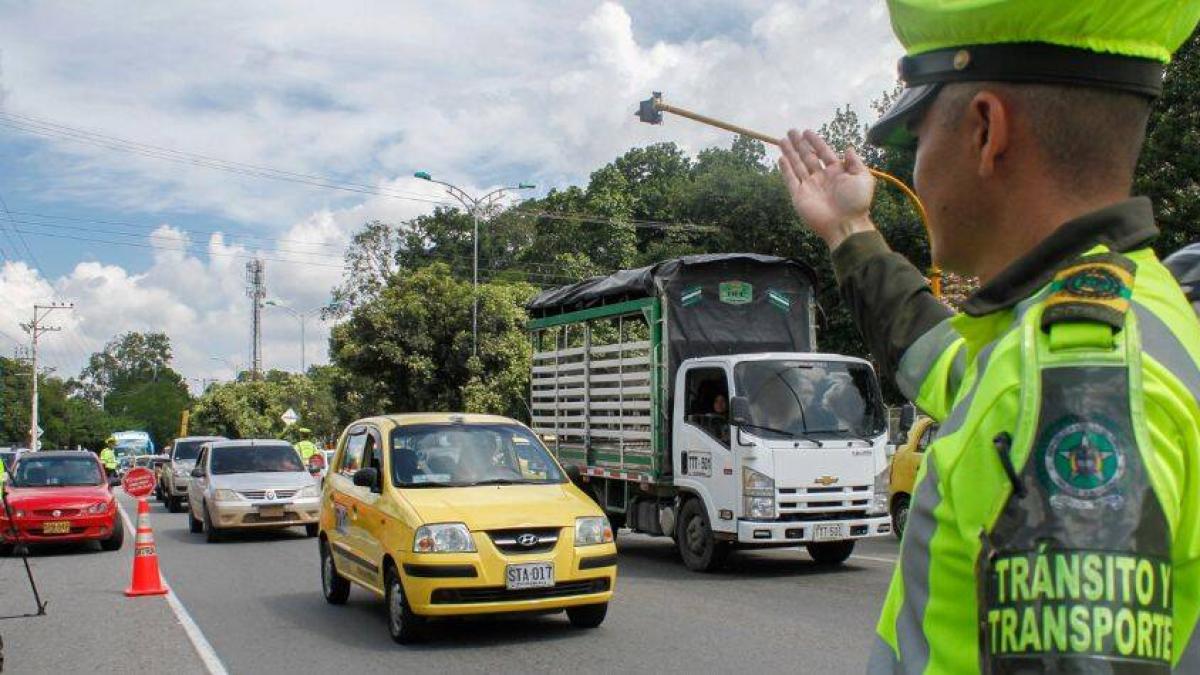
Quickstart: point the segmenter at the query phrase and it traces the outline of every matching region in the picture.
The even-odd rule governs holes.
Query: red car
[[[13,467],[9,469],[11,477],[7,484],[7,510],[0,507],[0,552],[7,554],[18,544],[31,544],[98,541],[104,550],[113,551],[120,549],[124,538],[124,530],[113,492],[109,488],[104,470],[96,455],[86,451],[42,451],[23,454]]]

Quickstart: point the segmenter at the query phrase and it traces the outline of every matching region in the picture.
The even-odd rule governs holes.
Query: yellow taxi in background
[[[931,418],[922,416],[915,421],[909,430],[906,441],[893,456],[891,464],[889,484],[889,510],[891,515],[894,535],[898,538],[902,537],[907,519],[917,473],[925,451],[937,432],[938,424]]]
[[[422,639],[431,617],[493,613],[566,611],[571,624],[588,629],[603,623],[616,580],[617,553],[611,527],[601,508],[570,481],[562,468],[527,426],[500,416],[431,413],[381,416],[356,421],[343,432],[323,488],[319,538],[323,595],[331,605],[346,602],[351,582],[385,598],[390,635],[400,644]]]

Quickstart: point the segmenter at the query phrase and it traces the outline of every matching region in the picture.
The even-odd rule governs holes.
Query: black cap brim
[[[883,147],[914,147],[917,139],[910,130],[912,124],[925,112],[935,99],[941,87],[941,83],[913,85],[904,89],[898,99],[868,131],[866,138],[867,142],[873,145]]]

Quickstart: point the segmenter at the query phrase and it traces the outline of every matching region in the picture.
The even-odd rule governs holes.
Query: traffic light
[[[661,124],[663,119],[662,113],[657,106],[662,97],[661,92],[654,92],[651,98],[640,102],[639,109],[635,114],[642,122],[653,124]]]

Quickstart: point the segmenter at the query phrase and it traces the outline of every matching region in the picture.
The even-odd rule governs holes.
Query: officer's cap
[[[1200,17],[1200,1],[1179,0],[888,0],[893,29],[906,52],[899,65],[899,77],[907,86],[897,101],[868,132],[868,141],[876,145],[905,145],[914,142],[907,125],[934,100],[942,85],[949,82],[986,81],[1080,85],[1126,91],[1152,98],[1162,93],[1163,68],[1173,53],[1190,35]]]

